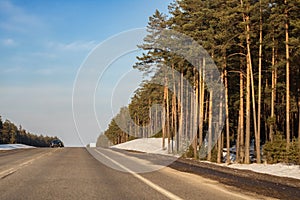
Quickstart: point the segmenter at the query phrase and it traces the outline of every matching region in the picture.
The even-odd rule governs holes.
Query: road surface
[[[35,149],[23,150],[0,152],[0,199],[28,199],[32,200],[37,199],[121,199],[223,199],[268,199],[265,197],[255,195],[246,191],[242,191],[234,187],[226,186],[216,181],[203,178],[200,176],[182,172],[166,167],[156,171],[144,173],[137,173],[124,162],[115,161],[113,153],[107,151],[102,149],[90,149],[89,151],[84,148],[59,148],[55,149],[45,148],[37,148]],[[122,169],[122,171],[112,169],[110,165],[114,165]],[[100,162],[99,159],[106,159],[106,163]],[[115,155],[121,155],[117,151]],[[125,154],[121,157],[126,158]]]

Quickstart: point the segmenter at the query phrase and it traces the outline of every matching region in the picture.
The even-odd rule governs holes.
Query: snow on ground
[[[0,150],[9,150],[18,149],[31,148],[35,148],[35,147],[22,144],[0,144]]]
[[[137,151],[148,153],[161,154],[166,155],[170,155],[167,149],[163,150],[162,147],[162,138],[142,138],[133,140],[127,142],[112,146],[111,148],[115,148],[128,150]],[[167,147],[167,139],[165,139],[165,144]]]
[[[300,166],[298,165],[289,165],[280,163],[276,164],[258,164],[255,163],[247,165],[245,164],[234,164],[228,165],[228,167],[238,169],[250,170],[255,172],[273,175],[277,176],[286,177],[295,178],[300,180]]]
[[[246,165],[248,164],[232,164],[228,165],[223,163],[224,164],[217,164],[226,167],[234,168],[239,169],[250,170],[255,172],[267,174],[284,177],[288,177],[298,179],[300,180],[300,166],[298,165],[288,165],[280,163],[278,164],[255,164],[257,163]],[[160,138],[141,138],[143,139],[138,139],[134,140],[124,143],[113,146],[111,147],[113,148],[117,148],[121,149],[138,151],[142,152],[160,154],[169,155],[171,154],[168,154],[167,150],[162,150],[162,139]],[[166,146],[167,144],[167,139],[166,141]],[[217,163],[212,163],[215,164]]]

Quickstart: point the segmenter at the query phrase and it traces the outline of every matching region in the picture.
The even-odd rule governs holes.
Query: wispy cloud
[[[4,67],[0,68],[0,72],[1,74],[16,73],[22,73],[24,70],[24,68],[19,66],[15,67]]]
[[[93,49],[97,44],[97,42],[95,41],[73,41],[75,42],[68,43],[52,42],[48,42],[47,45],[48,48],[55,49],[61,51],[88,51]]]
[[[35,69],[34,69],[33,73],[37,75],[46,76],[55,76],[56,80],[57,80],[59,75],[64,75],[72,73],[68,68],[69,67],[59,66],[52,66],[48,67],[43,67]]]
[[[17,44],[15,40],[11,38],[5,38],[7,39],[3,39],[1,42],[2,45],[8,47],[16,46]]]
[[[0,16],[2,16],[2,19],[0,23],[0,28],[8,31],[27,32],[31,30],[35,30],[32,28],[37,27],[42,25],[41,21],[35,16],[27,12],[23,9],[13,4],[12,2],[4,0],[5,1],[0,1]]]
[[[56,70],[52,68],[41,68],[43,69],[38,69],[36,72],[36,74],[43,75],[52,75],[57,72],[56,71]]]
[[[30,53],[30,56],[33,56],[34,58],[45,59],[54,59],[58,57],[59,56],[52,52],[44,52],[40,51],[42,52],[34,52]]]

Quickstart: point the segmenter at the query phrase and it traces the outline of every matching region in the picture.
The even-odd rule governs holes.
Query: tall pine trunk
[[[167,125],[166,120],[167,122],[166,117],[167,116],[166,109],[167,93],[168,88],[167,85],[167,78],[165,77],[164,93],[163,98],[163,104],[162,121],[162,148],[163,150],[166,149],[165,144],[165,140],[167,133]]]
[[[213,116],[212,117],[213,110],[212,112],[213,106],[213,90],[210,90],[209,95],[209,105],[208,122],[208,153],[207,160],[210,161],[211,161],[212,157],[212,133],[213,127],[211,126],[213,126],[212,122]]]
[[[239,149],[239,151],[237,147],[238,154],[237,152],[237,158],[238,162],[240,161],[244,162],[244,156],[245,158],[244,152],[245,154],[244,143],[244,82],[243,69],[242,60],[241,58],[240,71],[240,101],[239,118],[239,136],[240,136],[238,141],[240,145],[238,145]]]
[[[199,78],[198,79],[199,73],[194,70],[194,75],[195,93],[194,111],[193,114],[194,119],[193,130],[194,137],[193,140],[194,158],[195,159],[197,159],[197,151],[198,139],[197,132],[198,116],[198,112],[199,90],[198,82]]]
[[[217,163],[221,163],[222,161],[223,144],[222,142],[223,132],[223,131],[219,129],[222,128],[221,124],[223,120],[222,121],[223,113],[223,101],[220,101],[219,108],[219,124],[218,124],[216,129],[217,131],[221,131],[220,136],[219,134],[217,144],[218,148],[217,159]],[[223,99],[223,94],[221,91],[221,94],[220,99]],[[222,72],[221,77],[222,80],[224,75],[224,74]]]
[[[249,9],[247,4],[247,8],[243,13],[243,20],[246,24],[245,32],[246,36],[247,53],[246,58],[247,67],[246,78],[246,128],[245,147],[245,163],[248,164],[250,163],[250,145],[251,123],[251,119],[250,115],[251,115],[250,111],[251,99],[251,83],[253,80],[251,76],[252,76],[252,66],[251,61],[250,42],[250,29],[249,25],[250,21],[249,16],[245,14],[248,9]],[[241,0],[241,7],[244,8],[243,1],[244,0]]]
[[[230,136],[229,118],[228,97],[228,81],[226,65],[226,59],[224,56],[224,76],[225,94],[225,109],[226,131],[226,145],[227,151],[226,162],[229,163],[231,162],[230,157]]]
[[[259,61],[259,67],[258,88],[258,104],[257,123],[257,130],[256,147],[256,157],[257,163],[261,163],[260,148],[260,141],[261,123],[261,97],[262,79],[262,44],[263,40],[262,29],[262,9],[261,0],[259,1],[260,7],[260,12],[259,31],[259,58],[258,63]]]
[[[205,73],[204,69],[205,65],[205,58],[203,58],[202,67],[202,69],[200,69],[199,82],[200,82],[199,87],[200,98],[199,101],[199,146],[201,149],[203,142],[203,130],[204,116],[204,112],[205,88],[204,79],[205,81]],[[201,156],[202,155],[198,156],[201,157]]]
[[[290,75],[289,77],[290,70],[289,51],[289,28],[288,19],[289,19],[288,15],[288,11],[287,4],[288,4],[287,0],[285,0],[284,3],[286,7],[284,13],[285,11],[285,38],[286,56],[286,134],[287,146],[287,150],[289,149],[290,143]]]
[[[168,138],[168,153],[170,153],[170,118],[169,103],[169,96],[168,83],[169,85],[168,80],[168,78],[166,78],[166,88],[165,86],[166,94],[166,134]]]
[[[173,83],[173,87],[172,104],[172,119],[173,127],[172,125],[173,131],[173,135],[175,135],[176,136],[178,132],[177,129],[177,117],[176,100],[176,87],[175,72],[174,73],[175,69],[174,64],[172,66],[172,73]],[[172,136],[172,153],[174,150],[174,139]]]
[[[274,136],[274,125],[276,124],[275,107],[276,96],[277,80],[277,66],[275,66],[276,62],[275,42],[274,34],[272,37],[273,42],[272,51],[272,82],[271,99],[271,118],[270,129],[270,133],[269,138],[271,142],[273,142]],[[274,32],[274,29],[273,30]]]
[[[177,152],[179,151],[180,145],[182,141],[180,141],[183,136],[184,127],[183,126],[184,115],[183,108],[184,110],[183,105],[183,100],[184,102],[183,95],[183,71],[181,71],[180,77],[180,81],[179,88],[180,88],[178,92],[179,94],[179,100],[180,98],[178,105],[179,106],[178,110],[180,110],[179,123],[179,132],[177,136],[177,142],[176,140],[177,146]]]

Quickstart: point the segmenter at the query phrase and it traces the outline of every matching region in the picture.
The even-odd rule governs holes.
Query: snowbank
[[[117,145],[111,146],[111,148],[115,148],[127,150],[138,151],[148,153],[161,154],[166,155],[170,155],[167,149],[163,150],[162,147],[162,138],[139,138],[141,139],[137,139],[133,140],[123,143]],[[166,147],[167,145],[167,138],[165,141]]]
[[[298,165],[289,165],[278,163],[280,164],[248,164],[250,165],[244,164],[232,164],[228,165],[223,163],[224,164],[216,164],[221,166],[228,167],[238,169],[250,170],[255,172],[273,175],[283,177],[288,177],[298,179],[300,180],[300,166]],[[128,150],[138,151],[142,152],[169,155],[167,151],[168,150],[162,150],[162,139],[160,138],[141,138],[143,139],[138,139],[134,140],[124,143],[113,146],[112,147],[112,148],[116,148]],[[166,139],[166,143],[167,145],[167,141]]]
[[[22,144],[0,144],[0,150],[9,150],[18,149],[31,148],[35,148],[35,147]]]
[[[258,164],[255,163],[251,164],[234,164],[228,165],[228,167],[238,169],[250,170],[255,172],[273,175],[283,177],[288,177],[298,179],[300,180],[300,166],[298,165],[288,165],[280,163],[276,164]]]

